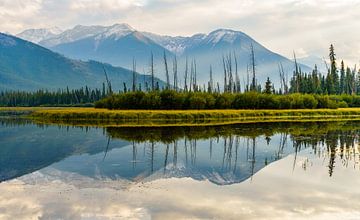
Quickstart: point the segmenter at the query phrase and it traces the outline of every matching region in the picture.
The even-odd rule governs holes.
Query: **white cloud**
[[[357,35],[360,28],[360,22],[358,22],[358,13],[360,6],[360,0],[269,0],[265,1],[249,0],[153,0],[11,0],[0,0],[0,19],[5,22],[0,22],[0,30],[16,33],[26,28],[58,26],[63,29],[70,28],[78,24],[90,25],[95,24],[109,25],[115,23],[125,22],[135,27],[136,29],[170,35],[190,35],[200,32],[209,32],[217,28],[229,28],[244,31],[266,46],[270,49],[285,55],[291,57],[292,51],[301,48],[309,54],[321,56],[326,56],[328,45],[334,42],[338,56],[352,63],[358,62],[360,46]]]
[[[94,10],[99,11],[97,10],[113,11],[128,9],[134,7],[138,7],[143,5],[143,1],[137,0],[79,0],[71,3],[70,8],[72,10],[82,10],[86,11],[90,10]]]

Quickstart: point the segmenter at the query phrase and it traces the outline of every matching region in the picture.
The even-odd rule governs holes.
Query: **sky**
[[[227,28],[245,32],[259,42],[271,50],[291,58],[294,50],[298,57],[312,56],[327,57],[329,45],[334,43],[338,59],[344,59],[349,65],[360,64],[360,43],[359,39],[360,29],[359,15],[360,7],[360,0],[232,0],[0,0],[0,32],[8,32],[15,35],[25,29],[51,27],[57,26],[62,29],[67,29],[79,24],[84,25],[111,25],[115,23],[126,23],[138,30],[173,36],[179,35],[188,36],[198,33],[207,33],[219,28]]]

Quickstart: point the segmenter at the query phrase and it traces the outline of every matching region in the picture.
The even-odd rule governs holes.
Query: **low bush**
[[[179,92],[172,90],[164,90],[145,93],[146,92],[133,92],[114,94],[95,103],[95,108],[120,109],[164,109],[168,110],[185,109],[306,109],[327,108],[332,109],[348,107],[360,107],[360,97],[347,95],[325,95],[303,94],[297,93],[286,95],[267,94],[254,92],[238,93],[221,93],[193,92]]]

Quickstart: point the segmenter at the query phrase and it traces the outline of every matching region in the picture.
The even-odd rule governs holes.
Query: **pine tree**
[[[272,82],[271,82],[269,77],[267,77],[267,82],[266,80],[265,86],[264,93],[268,94],[272,94],[273,89]]]
[[[346,89],[346,85],[347,87],[346,83],[345,68],[344,61],[341,61],[340,77],[340,85],[339,92],[340,94],[345,93],[347,93],[348,95],[348,91]]]
[[[331,82],[329,86],[330,86],[329,94],[338,94],[339,92],[339,88],[340,86],[338,73],[336,61],[336,55],[334,49],[334,47],[331,43],[329,56],[330,60],[330,73],[331,77],[330,78]]]

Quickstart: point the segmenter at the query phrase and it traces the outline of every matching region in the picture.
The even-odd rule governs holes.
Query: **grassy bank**
[[[243,123],[264,122],[283,122],[292,121],[296,122],[309,121],[327,121],[350,120],[360,120],[360,108],[325,109],[307,110],[309,109],[295,110],[113,110],[89,108],[59,108],[53,109],[49,108],[45,109],[38,108],[33,110],[29,116],[35,120],[53,123],[59,123],[83,125],[132,125],[136,126],[167,125],[178,125],[182,126],[195,124],[202,125]]]

